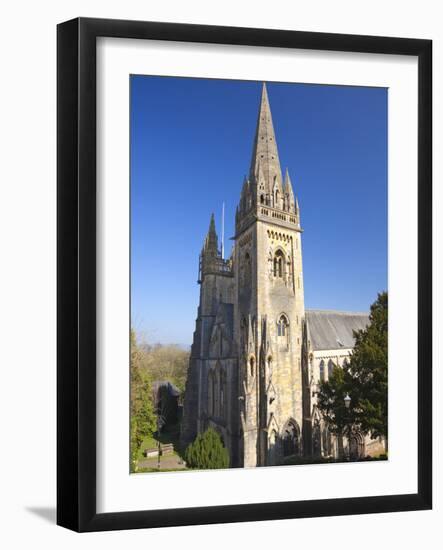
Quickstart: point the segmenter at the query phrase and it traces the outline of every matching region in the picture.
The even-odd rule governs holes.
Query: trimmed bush
[[[227,450],[224,446],[220,435],[214,429],[210,428],[203,433],[198,435],[194,441],[187,448],[185,454],[186,463],[189,468],[196,469],[221,469],[229,467],[229,454]]]

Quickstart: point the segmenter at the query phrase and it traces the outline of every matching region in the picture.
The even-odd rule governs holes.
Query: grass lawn
[[[165,472],[182,471],[185,469],[181,468],[173,468],[169,469],[165,468],[166,469],[160,468],[162,469],[154,468],[138,468],[136,473],[152,473]]]
[[[147,436],[143,441],[139,449],[137,456],[137,460],[141,460],[145,458],[143,454],[145,450],[146,449],[157,448],[158,446],[158,440],[157,440],[152,436]]]
[[[143,441],[137,455],[137,463],[143,462],[146,466],[146,461],[149,461],[149,467],[152,459],[152,464],[153,468],[145,467],[138,468],[139,472],[159,471],[154,466],[157,460],[157,457],[153,457],[148,460],[143,454],[146,449],[158,448],[158,441],[162,444],[172,444],[174,448],[173,452],[167,455],[163,455],[164,457],[171,456],[175,456],[179,458],[183,458],[183,451],[180,446],[180,425],[178,424],[168,428],[168,430],[161,431],[159,436],[156,434],[146,437]],[[160,471],[174,471],[176,468],[167,469]]]

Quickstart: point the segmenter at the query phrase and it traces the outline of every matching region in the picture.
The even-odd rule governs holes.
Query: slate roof
[[[312,351],[331,349],[342,349],[354,347],[354,342],[353,331],[365,328],[369,322],[369,313],[348,312],[319,310],[306,310],[305,314],[307,323],[308,333]]]
[[[168,392],[170,396],[175,397],[176,397],[180,396],[181,392],[172,382],[168,381],[164,380],[166,381],[156,381],[152,382],[152,390],[157,394],[161,387],[166,387]]]

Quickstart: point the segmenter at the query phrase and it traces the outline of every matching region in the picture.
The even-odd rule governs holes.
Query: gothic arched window
[[[325,380],[325,364],[323,360],[321,360],[319,367],[319,372],[320,382],[324,382]]]
[[[285,315],[281,315],[278,321],[277,328],[277,332],[278,336],[283,336],[281,337],[287,336],[289,323],[287,318]]]
[[[328,366],[328,379],[330,379],[332,377],[334,368],[335,366],[331,359],[330,361],[329,359]]]
[[[281,250],[277,250],[274,256],[273,267],[273,269],[274,277],[279,278],[283,278],[284,274],[284,255],[282,251]]]

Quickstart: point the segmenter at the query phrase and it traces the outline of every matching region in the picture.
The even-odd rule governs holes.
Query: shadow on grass
[[[181,444],[180,439],[180,423],[174,424],[176,425],[169,426],[160,432],[160,434],[154,433],[154,440],[159,441],[163,445],[172,444],[174,452],[184,461],[184,457],[185,449]]]

